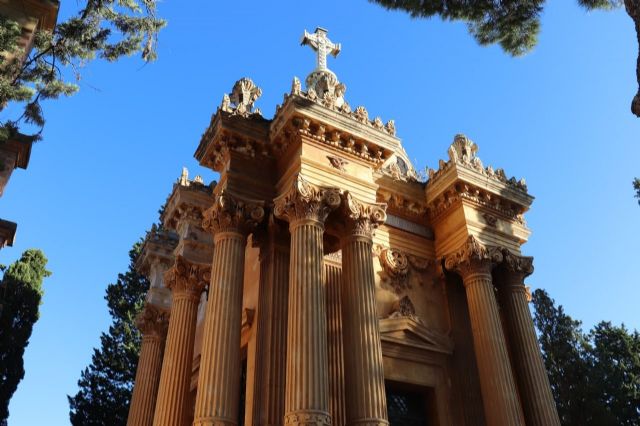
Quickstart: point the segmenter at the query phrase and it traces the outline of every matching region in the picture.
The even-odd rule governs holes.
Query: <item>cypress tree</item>
[[[16,390],[19,383],[24,376],[23,356],[33,330],[33,326],[39,317],[39,308],[43,294],[42,284],[45,277],[49,276],[50,272],[46,270],[47,259],[41,251],[36,249],[31,249],[24,252],[20,259],[7,268],[0,283],[0,425],[5,426],[9,415],[8,408],[10,399]]]
[[[79,389],[75,396],[68,396],[70,407],[70,424],[79,426],[104,425],[117,426],[126,424],[140,347],[141,337],[135,326],[135,318],[142,308],[149,281],[135,270],[135,264],[140,253],[142,244],[138,241],[129,252],[130,261],[127,271],[118,275],[117,281],[107,287],[105,298],[113,321],[107,332],[102,334],[100,349],[94,349],[91,364],[82,371],[78,384]]]

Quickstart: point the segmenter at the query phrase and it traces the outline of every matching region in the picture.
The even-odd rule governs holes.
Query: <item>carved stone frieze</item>
[[[434,181],[454,164],[472,169],[488,178],[499,181],[512,188],[527,193],[527,186],[524,179],[517,180],[513,177],[507,178],[504,170],[500,168],[495,170],[491,166],[485,167],[480,159],[476,154],[478,150],[477,145],[464,135],[460,134],[455,136],[454,140],[448,151],[449,161],[440,160],[438,170],[429,169],[427,172],[429,178],[427,182],[428,185]]]
[[[378,192],[378,200],[387,204],[388,208],[408,216],[421,217],[425,215],[428,211],[426,204],[422,199],[415,199],[411,197],[408,197],[403,193],[386,190],[381,188]]]
[[[333,156],[327,156],[327,158],[332,166],[342,172],[346,172],[345,166],[350,163],[345,160],[339,157]]]
[[[265,214],[264,202],[255,200],[246,200],[224,191],[215,197],[214,205],[205,211],[203,223],[203,228],[214,234],[221,232],[233,232],[247,234],[253,231],[259,223],[263,221]]]
[[[249,78],[242,78],[235,83],[232,90],[231,95],[224,94],[220,110],[231,114],[232,115],[238,115],[244,117],[248,117],[251,115],[262,115],[259,109],[254,109],[254,105],[256,101],[262,94],[262,90]]]
[[[324,222],[329,213],[339,207],[341,203],[340,190],[336,188],[326,188],[311,184],[298,175],[294,179],[290,188],[274,200],[274,213],[276,217],[288,220],[290,222],[303,219],[310,219],[320,222]]]
[[[174,297],[179,294],[186,293],[192,297],[199,298],[200,294],[209,283],[211,276],[211,265],[195,263],[189,261],[182,256],[178,255],[173,266],[164,273],[164,281],[166,286],[172,290]]]
[[[496,264],[502,262],[503,258],[503,254],[501,248],[490,246],[486,246],[479,241],[476,237],[470,235],[462,246],[455,252],[445,257],[445,269],[459,272],[463,277],[469,274],[478,272],[489,273]]]
[[[365,203],[358,200],[348,191],[343,194],[343,207],[348,233],[353,236],[361,236],[371,238],[373,234],[380,224],[384,223],[386,219],[386,205],[382,204],[377,204]]]
[[[408,254],[396,249],[374,246],[374,254],[378,257],[382,270],[381,283],[383,287],[387,287],[393,290],[396,294],[400,294],[412,288],[412,283],[416,282],[421,286],[424,284],[423,275],[426,270],[436,264],[432,261]]]
[[[505,218],[506,220],[513,221],[521,225],[526,226],[526,222],[524,216],[524,207],[511,202],[486,190],[467,183],[459,182],[455,186],[439,195],[429,206],[429,215],[433,220],[437,220],[439,216],[448,211],[451,207],[464,200],[478,207],[485,208],[493,212],[482,215],[489,226],[496,227],[498,216]]]
[[[399,156],[396,156],[396,161],[391,163],[385,167],[381,169],[382,174],[390,177],[395,180],[399,181],[410,182],[422,182],[420,177],[412,166],[408,164],[406,160]]]
[[[144,336],[151,336],[163,338],[167,332],[170,313],[168,311],[147,303],[135,319],[136,326]]]
[[[369,142],[363,139],[356,139],[348,134],[343,134],[336,130],[328,128],[326,125],[318,121],[313,121],[305,117],[296,117],[291,120],[291,125],[284,130],[284,137],[274,141],[273,151],[278,152],[285,150],[289,143],[291,143],[295,135],[301,135],[309,137],[317,141],[328,145],[336,149],[378,164],[382,164],[389,156],[384,150]]]

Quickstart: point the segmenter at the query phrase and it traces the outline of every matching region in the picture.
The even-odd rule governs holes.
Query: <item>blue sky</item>
[[[522,251],[535,257],[536,273],[527,280],[533,288],[543,287],[573,316],[584,321],[586,328],[603,319],[640,329],[638,267],[638,246],[640,239],[640,207],[632,196],[631,179],[640,173],[640,120],[633,117],[628,108],[635,89],[635,62],[637,50],[632,23],[623,11],[586,13],[571,2],[551,0],[545,12],[539,46],[527,56],[513,59],[496,47],[479,47],[460,23],[444,23],[438,20],[414,20],[361,0],[350,2],[188,2],[166,1],[158,13],[170,22],[160,36],[158,62],[143,66],[137,57],[112,64],[97,62],[85,67],[79,95],[44,105],[47,122],[43,140],[34,147],[29,169],[16,171],[0,202],[0,216],[19,223],[16,246],[0,250],[0,263],[11,263],[26,248],[37,247],[46,251],[52,276],[46,280],[42,314],[25,355],[26,374],[11,402],[9,425],[69,424],[66,394],[75,394],[77,381],[110,321],[103,297],[105,287],[127,268],[129,247],[149,229],[183,166],[211,181],[216,175],[199,167],[192,156],[213,112],[238,78],[249,76],[264,90],[258,105],[269,118],[296,75],[302,79],[314,68],[313,52],[298,45],[302,31],[324,26],[333,41],[342,43],[343,52],[328,64],[347,86],[346,98],[352,106],[364,105],[372,116],[380,115],[384,121],[393,118],[409,156],[419,168],[438,165],[456,133],[465,133],[479,145],[479,155],[485,164],[505,168],[507,174],[526,178],[530,192],[536,199],[526,218],[534,234]],[[78,2],[62,3],[61,17],[74,11]]]

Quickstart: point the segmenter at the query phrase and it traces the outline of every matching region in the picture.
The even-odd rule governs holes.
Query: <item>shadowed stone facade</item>
[[[457,135],[437,170],[428,170],[424,179],[415,171],[396,134],[395,122],[370,117],[365,107],[351,108],[345,98],[346,87],[326,66],[326,54],[338,55],[342,46],[328,40],[326,30],[319,29],[313,34],[305,33],[302,40],[318,53],[317,68],[307,77],[305,91],[297,77],[271,120],[263,117],[255,104],[262,92],[249,78],[239,79],[213,116],[194,154],[201,165],[220,173],[220,181],[206,186],[199,177],[190,180],[186,170],[175,185],[162,215],[162,229],[153,229],[145,242],[140,268],[153,282],[139,323],[144,339],[128,424],[164,426],[277,425],[560,425],[528,308],[529,293],[523,279],[533,272],[532,259],[520,253],[530,234],[523,216],[533,201],[524,181],[506,177],[504,170],[484,166],[477,155],[477,146],[464,135]]]

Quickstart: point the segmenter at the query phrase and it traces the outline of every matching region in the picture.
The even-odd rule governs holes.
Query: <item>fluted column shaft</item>
[[[491,268],[486,261],[472,262],[462,273],[467,296],[475,350],[480,379],[483,402],[487,424],[494,426],[509,426],[524,425],[519,399],[510,363],[491,276]]]
[[[297,219],[290,223],[291,240],[290,261],[290,277],[288,310],[287,367],[285,413],[285,425],[299,425],[320,426],[331,425],[328,397],[328,364],[326,310],[325,290],[323,284],[323,237],[324,227],[322,222],[312,219]]]
[[[388,425],[381,342],[375,297],[375,282],[373,264],[371,235],[364,235],[356,229],[342,239],[343,268],[342,301],[344,338],[349,344],[349,349],[345,351],[345,376],[347,419],[347,425],[358,425],[377,426]]]
[[[256,375],[254,397],[254,425],[259,426],[265,425],[274,426],[282,426],[284,418],[286,370],[287,311],[288,307],[289,267],[289,246],[282,246],[281,242],[288,243],[288,230],[275,227],[272,232],[287,233],[286,239],[281,235],[270,235],[267,244],[261,245],[260,264],[260,280],[257,319]]]
[[[500,288],[502,306],[510,345],[514,371],[520,392],[525,419],[528,426],[559,426],[560,422],[547,374],[540,351],[532,318],[528,306],[528,297],[524,282],[525,273],[516,271],[504,271],[503,276],[503,282]]]
[[[187,424],[188,420],[190,381],[191,379],[197,310],[201,292],[204,286],[179,284],[172,288],[173,294],[171,313],[156,405],[153,426],[182,426]]]
[[[204,325],[203,338],[194,422],[198,426],[208,426],[237,425],[241,360],[240,343],[241,337],[242,301],[244,262],[245,256],[246,237],[239,231],[218,232],[214,238],[214,252],[208,302]]]
[[[325,278],[327,297],[327,317],[329,380],[329,398],[330,412],[334,426],[344,426],[346,423],[345,402],[344,365],[343,342],[341,290],[342,286],[342,273],[341,266],[331,263],[325,261]]]
[[[166,313],[146,306],[136,322],[143,335],[130,407],[127,422],[127,426],[152,426],[162,366],[164,348],[168,322]]]

